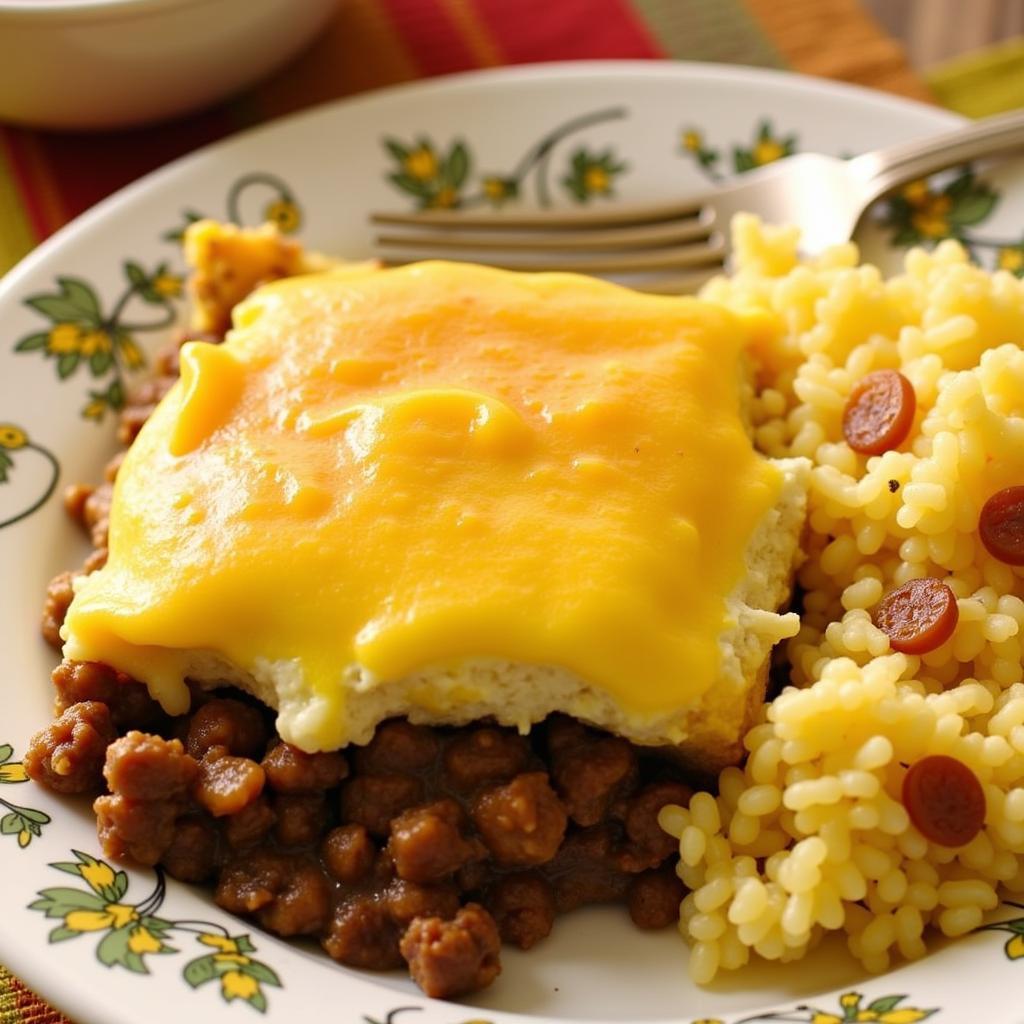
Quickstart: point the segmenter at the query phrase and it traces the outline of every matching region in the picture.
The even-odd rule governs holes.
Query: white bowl
[[[291,58],[327,20],[338,0],[0,0],[0,119],[62,129],[91,129],[133,125],[166,118],[209,104],[242,87]]]

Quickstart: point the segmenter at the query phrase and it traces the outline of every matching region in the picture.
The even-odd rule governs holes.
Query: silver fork
[[[866,207],[894,187],[968,161],[1002,155],[1024,145],[1024,111],[992,117],[940,135],[868,153],[848,160],[810,153],[793,156],[748,173],[737,182],[701,195],[669,203],[604,211],[567,211],[514,214],[427,210],[411,213],[371,213],[379,255],[390,265],[428,258],[450,258],[521,270],[566,270],[614,277],[642,290],[661,293],[692,292],[726,264],[730,247],[728,224],[735,212],[754,212],[767,222],[796,224],[802,230],[802,247],[808,254],[849,239]]]

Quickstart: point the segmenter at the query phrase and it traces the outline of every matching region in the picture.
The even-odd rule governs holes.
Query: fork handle
[[[1017,148],[1024,148],[1024,112],[1016,111],[983,119],[968,126],[918,141],[902,144],[854,157],[849,164],[850,171],[859,180],[864,190],[864,203],[872,201],[897,186],[968,161],[1004,154]]]

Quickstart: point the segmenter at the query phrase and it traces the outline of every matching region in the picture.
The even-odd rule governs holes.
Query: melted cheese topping
[[[745,328],[723,309],[691,299],[643,296],[594,279],[558,274],[522,275],[455,264],[428,263],[396,270],[298,277],[266,286],[235,310],[235,329],[224,346],[189,342],[182,351],[182,375],[133,444],[116,479],[107,566],[79,582],[65,625],[67,657],[107,662],[146,682],[170,711],[188,705],[183,679],[198,652],[214,652],[247,674],[272,661],[298,666],[282,702],[312,696],[327,710],[303,745],[324,748],[346,742],[346,696],[355,668],[363,686],[480,656],[563,667],[611,696],[627,713],[646,714],[689,705],[715,684],[727,597],[742,576],[747,541],[780,492],[780,471],[754,452],[742,425],[738,383]]]

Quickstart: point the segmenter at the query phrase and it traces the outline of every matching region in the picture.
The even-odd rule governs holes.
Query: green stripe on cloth
[[[689,0],[685,3],[675,0],[630,0],[633,6],[670,57],[674,59],[708,61],[782,68],[787,66],[785,59],[741,0]]]
[[[970,117],[980,117],[1024,107],[1024,36],[1011,41],[943,63],[925,72],[924,77],[940,103],[952,110]]]
[[[0,151],[0,275],[2,275],[30,251],[38,242],[32,229],[16,187],[13,173],[2,151]],[[1,1017],[0,1024],[6,1024]]]

